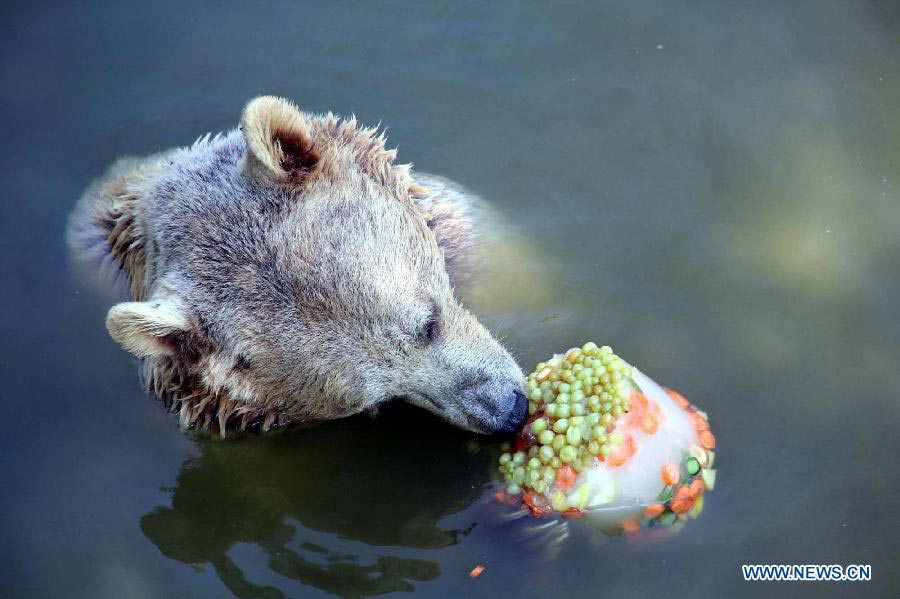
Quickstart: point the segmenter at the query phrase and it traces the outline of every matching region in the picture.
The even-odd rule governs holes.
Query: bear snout
[[[465,389],[462,394],[463,403],[462,410],[469,429],[479,432],[488,433],[509,433],[517,431],[527,415],[528,400],[520,383],[508,382],[500,383],[493,381]]]
[[[506,419],[498,431],[504,433],[512,433],[517,431],[525,419],[528,406],[528,402],[525,394],[523,390],[516,388],[513,392],[513,397],[509,402],[511,406]]]

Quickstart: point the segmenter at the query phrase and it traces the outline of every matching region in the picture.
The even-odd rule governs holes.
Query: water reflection
[[[439,565],[428,558],[428,551],[455,545],[472,530],[474,524],[462,529],[441,526],[441,519],[468,506],[480,496],[496,455],[473,444],[472,438],[406,407],[391,409],[374,422],[365,417],[263,437],[227,440],[197,439],[198,455],[184,462],[172,494],[171,506],[160,507],[142,517],[139,527],[166,557],[197,566],[210,564],[225,586],[238,597],[283,597],[299,588],[293,581],[341,596],[351,597],[414,589],[418,582],[436,579],[441,574]]]

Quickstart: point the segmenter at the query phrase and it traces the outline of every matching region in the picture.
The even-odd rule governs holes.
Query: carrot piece
[[[690,402],[682,395],[676,391],[667,388],[665,389],[673,400],[677,403],[684,409],[688,409],[690,406]]]
[[[622,526],[623,530],[627,532],[632,532],[636,531],[640,529],[640,524],[637,520],[631,519],[623,521]]]
[[[689,417],[692,421],[694,425],[695,429],[698,433],[709,429],[709,425],[707,421],[701,416],[695,412],[689,412]]]
[[[706,430],[700,433],[699,438],[701,444],[704,448],[712,450],[716,447],[716,439],[710,430]]]
[[[568,518],[581,518],[585,516],[585,514],[583,511],[576,508],[570,508],[562,512],[562,516]]]
[[[527,491],[523,496],[523,502],[531,512],[533,516],[540,517],[549,514],[550,508],[546,505],[541,505],[542,496],[539,495],[533,491]]]
[[[660,515],[665,511],[665,506],[660,503],[655,503],[650,505],[645,508],[644,513],[646,517],[651,519],[655,518]]]
[[[572,466],[568,465],[564,465],[557,470],[556,477],[556,483],[560,488],[568,490],[573,487],[577,479],[577,474]]]
[[[481,575],[485,568],[484,566],[479,564],[474,568],[471,570],[469,574],[470,578],[476,578]]]
[[[664,465],[661,469],[661,478],[665,485],[672,485],[677,484],[680,476],[680,471],[678,465],[672,462],[671,462]]]
[[[633,391],[630,400],[630,402],[633,408],[646,409],[648,404],[648,401],[645,395],[637,391]]]
[[[675,499],[670,503],[670,508],[674,513],[679,514],[683,514],[687,512],[692,506],[692,501],[689,499]]]
[[[646,434],[651,435],[655,434],[658,429],[658,422],[656,418],[653,414],[648,412],[649,413],[645,413],[641,419],[641,428]]]
[[[504,491],[498,491],[498,492],[494,494],[494,499],[500,503],[506,503],[507,495]]]
[[[674,497],[675,500],[684,500],[688,501],[692,499],[692,496],[689,487],[686,485],[681,485],[676,489]]]
[[[690,484],[688,488],[692,499],[695,499],[702,495],[705,489],[703,481],[699,478],[693,480]]]
[[[609,466],[616,467],[624,465],[635,453],[635,447],[633,439],[631,435],[627,435],[622,442],[614,448],[607,458],[607,463]]]

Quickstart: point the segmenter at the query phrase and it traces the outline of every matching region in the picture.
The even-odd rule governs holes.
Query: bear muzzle
[[[479,385],[463,389],[460,395],[462,416],[465,421],[465,428],[481,433],[509,433],[517,431],[527,415],[528,402],[521,383],[517,382],[492,380]]]

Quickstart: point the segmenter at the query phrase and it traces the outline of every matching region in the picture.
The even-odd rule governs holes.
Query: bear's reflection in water
[[[270,597],[295,596],[301,590],[293,580],[341,596],[361,596],[414,589],[415,582],[436,579],[440,574],[440,565],[427,559],[428,550],[454,545],[473,528],[442,528],[441,519],[466,507],[481,496],[497,453],[480,447],[471,434],[462,433],[414,409],[401,406],[389,408],[374,422],[366,416],[263,436],[225,440],[197,438],[199,455],[183,463],[169,507],[160,507],[141,518],[141,531],[168,557],[192,565],[210,564],[226,587],[238,597]],[[247,557],[247,544],[263,553],[267,567],[259,567],[260,560]]]

